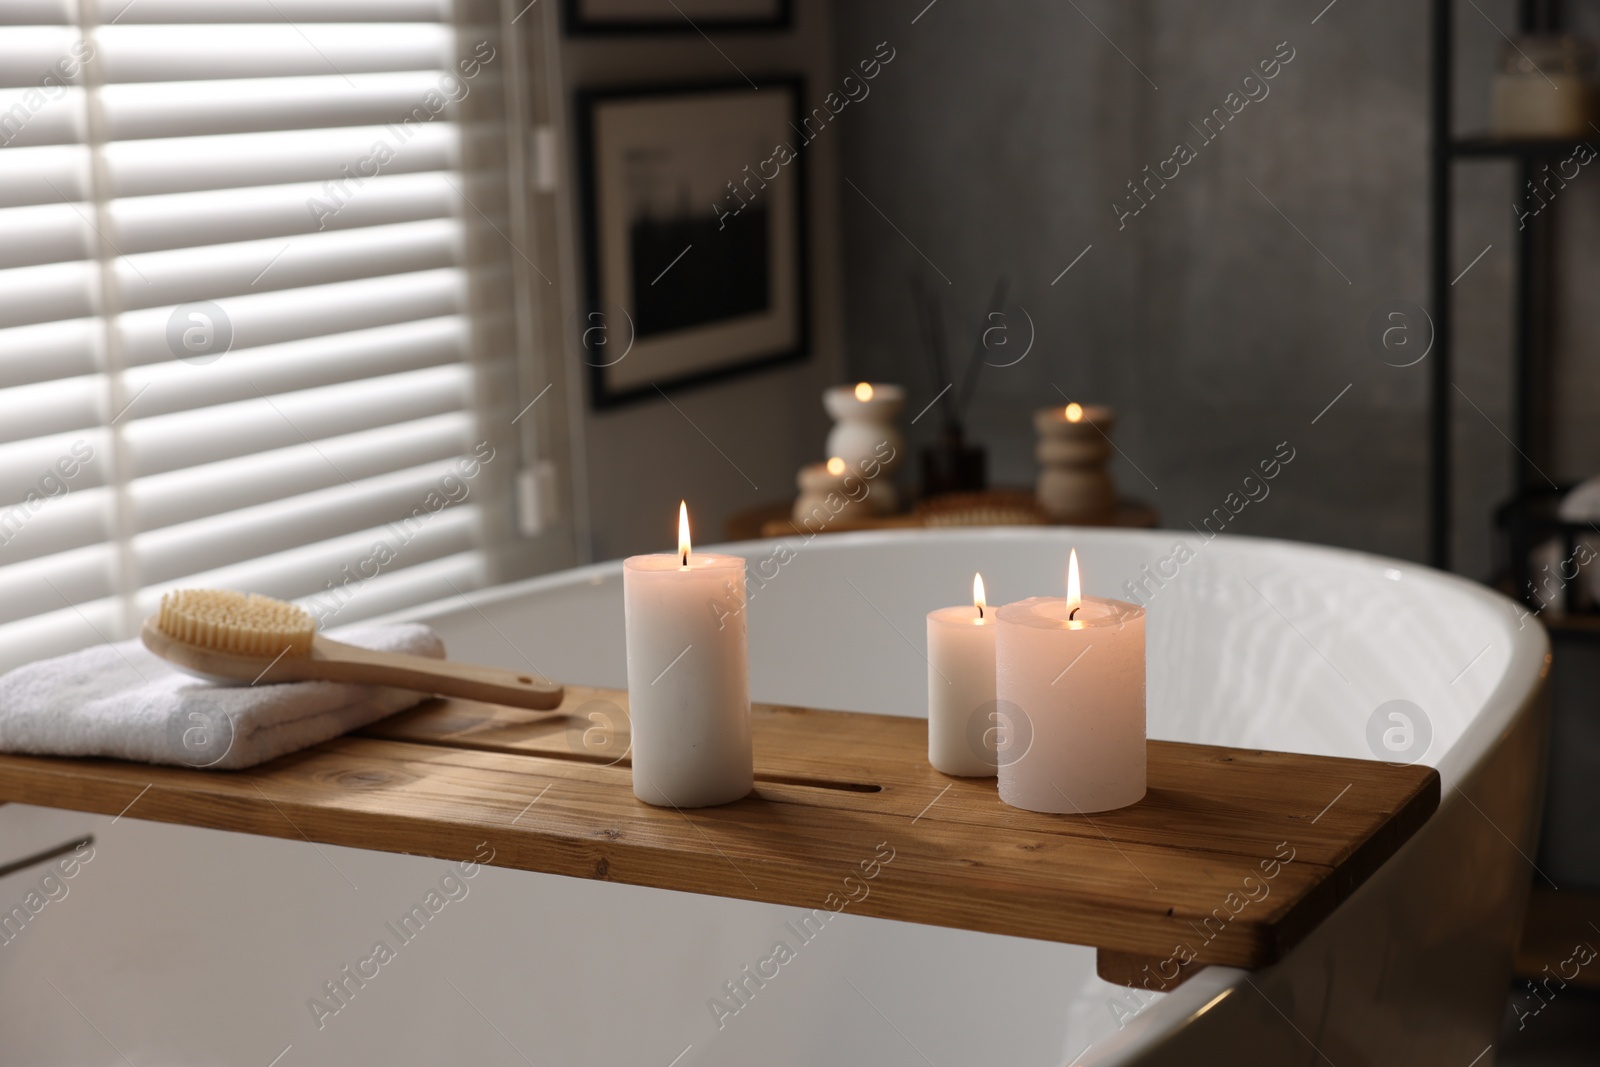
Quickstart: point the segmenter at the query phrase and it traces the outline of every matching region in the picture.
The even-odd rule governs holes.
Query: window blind
[[[504,390],[509,330],[481,290],[484,277],[503,287],[505,268],[474,259],[475,229],[501,213],[468,164],[474,108],[502,95],[494,30],[474,27],[446,0],[13,0],[1,6],[0,115],[0,668],[133,633],[164,590],[183,584],[237,588],[301,601],[334,626],[489,582],[493,548],[516,447],[486,430],[484,395]]]

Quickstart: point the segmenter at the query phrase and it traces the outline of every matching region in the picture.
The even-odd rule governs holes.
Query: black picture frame
[[[678,10],[665,0],[661,0],[662,15],[658,18],[598,19],[586,12],[587,5],[595,0],[566,0],[564,7],[566,33],[570,36],[610,36],[667,33],[672,34],[693,34],[701,32],[769,32],[789,30],[793,24],[793,0],[775,0],[776,10],[772,16],[765,18],[718,17],[696,13],[690,0],[677,0]]]
[[[575,93],[579,177],[582,208],[583,306],[576,326],[578,355],[589,368],[590,406],[598,411],[660,397],[667,389],[681,390],[751,374],[809,358],[811,341],[809,259],[807,150],[800,134],[804,83],[798,74],[758,78],[754,89],[748,80],[592,89]],[[793,151],[792,159],[780,168],[793,182],[769,221],[762,246],[779,253],[786,247],[791,254],[784,262],[768,257],[765,277],[790,280],[790,286],[769,286],[766,309],[792,322],[782,343],[752,348],[748,353],[716,356],[704,367],[651,375],[641,381],[641,359],[622,372],[613,370],[632,354],[640,333],[637,308],[625,308],[623,336],[611,329],[619,303],[605,278],[615,278],[618,265],[607,261],[603,228],[617,225],[614,215],[628,205],[607,201],[600,183],[599,119],[605,108],[633,103],[681,102],[686,109],[716,101],[769,101],[774,92],[787,96],[782,129],[761,130],[760,137],[780,137]],[[692,341],[695,327],[707,330],[751,319],[733,316],[659,333],[656,338],[681,345]],[[593,324],[618,344],[625,335],[629,346],[615,363],[588,346]],[[678,225],[700,224],[719,219],[708,196],[702,220],[685,214]],[[631,258],[627,264],[629,279],[640,277]],[[770,146],[748,163],[769,160]],[[740,203],[726,194],[725,205]]]

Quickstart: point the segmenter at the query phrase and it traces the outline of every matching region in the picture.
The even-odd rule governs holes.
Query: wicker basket
[[[913,512],[925,527],[939,527],[1043,525],[1049,521],[1029,491],[998,489],[945,494],[920,501]]]

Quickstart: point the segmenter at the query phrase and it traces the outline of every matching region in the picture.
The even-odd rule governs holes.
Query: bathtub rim
[[[1439,771],[1445,791],[1466,777],[1506,729],[1549,669],[1550,645],[1548,633],[1536,615],[1525,615],[1534,625],[1514,626],[1523,607],[1504,594],[1464,577],[1416,563],[1352,549],[1284,539],[1218,534],[1205,543],[1219,542],[1235,553],[1259,546],[1359,564],[1381,573],[1399,571],[1401,578],[1448,584],[1483,606],[1508,636],[1512,646],[1507,668],[1455,743],[1435,761],[1425,756],[1421,762]],[[835,551],[856,546],[893,545],[915,540],[1012,542],[1050,540],[1073,536],[1159,542],[1162,549],[1170,551],[1170,538],[1193,538],[1193,531],[1128,529],[1111,527],[1017,526],[839,532],[825,535],[808,547],[814,550]],[[476,590],[467,604],[480,608],[527,595],[622,575],[621,558],[588,564]],[[381,616],[372,622],[421,621],[459,610],[462,597],[452,596]],[[705,545],[704,549],[754,558],[793,538],[775,537]]]

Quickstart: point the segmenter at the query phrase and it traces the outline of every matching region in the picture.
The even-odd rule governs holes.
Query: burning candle
[[[1000,799],[1013,806],[1039,812],[1088,813],[1129,806],[1143,797],[1146,789],[1146,678],[1144,609],[1122,601],[1082,596],[1075,549],[1069,559],[1067,597],[1036,597],[1000,607],[996,614],[996,690],[998,714],[1010,721],[996,748]]]
[[[652,805],[681,808],[711,806],[740,799],[753,789],[753,765],[748,688],[748,653],[745,614],[745,562],[742,557],[691,552],[686,504],[680,503],[678,553],[632,556],[624,562],[624,603],[634,791],[637,798]]]
[[[992,720],[995,703],[996,646],[994,617],[987,607],[981,574],[973,575],[973,604],[937,609],[927,615],[929,710],[929,762],[942,773],[961,776],[988,776],[996,774],[995,751],[996,724]]]

